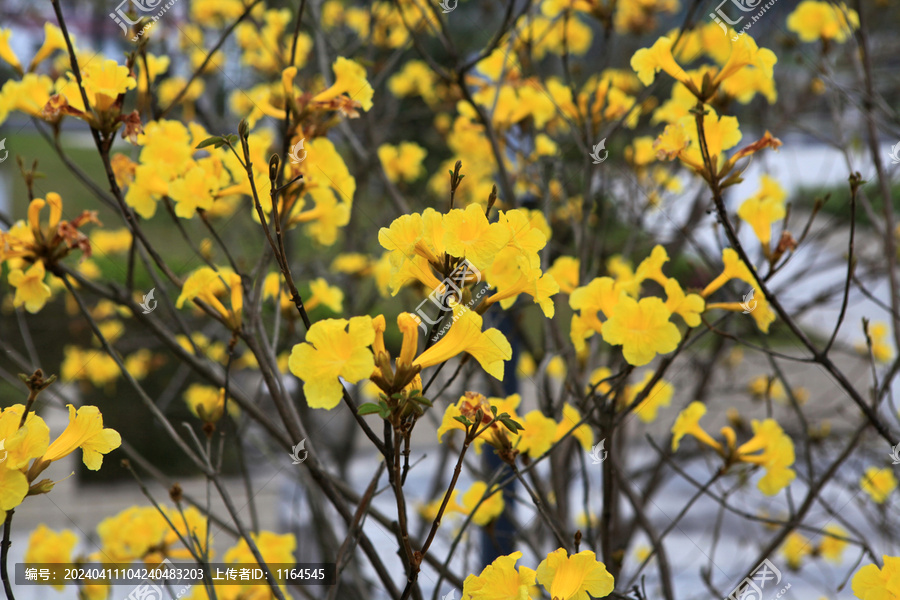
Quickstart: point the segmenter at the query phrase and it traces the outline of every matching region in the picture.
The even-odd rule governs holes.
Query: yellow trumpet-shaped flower
[[[446,250],[450,255],[460,258],[465,258],[479,269],[485,269],[491,266],[498,252],[509,242],[511,235],[510,229],[501,223],[489,223],[481,206],[477,204],[471,204],[465,209],[453,209],[444,216],[443,223],[443,244]]]
[[[690,77],[676,61],[672,53],[673,40],[668,37],[662,36],[649,48],[642,48],[635,52],[631,59],[630,64],[640,80],[645,86],[649,86],[654,81],[656,73],[662,70],[678,81],[689,87],[693,87]]]
[[[118,432],[110,428],[104,428],[102,415],[96,406],[83,406],[77,409],[73,405],[68,404],[69,424],[60,436],[50,444],[40,463],[48,463],[62,459],[81,447],[83,455],[83,463],[89,470],[98,470],[102,464],[103,456],[121,445],[121,437]]]
[[[483,318],[475,312],[457,304],[454,308],[454,321],[447,334],[416,358],[413,364],[425,368],[439,364],[464,352],[473,356],[488,373],[497,379],[504,380],[504,362],[512,358],[512,349],[506,337],[497,329],[491,328],[482,332]]]
[[[785,205],[787,194],[774,178],[767,175],[762,175],[760,183],[760,189],[752,196],[743,202],[738,210],[738,216],[750,225],[765,250],[768,251],[771,238],[771,228],[773,224],[784,219],[786,214]]]
[[[476,481],[471,486],[462,496],[459,511],[466,515],[472,514],[472,520],[476,525],[485,526],[489,524],[502,514],[505,506],[502,493],[498,492],[486,497],[487,485],[484,481]]]
[[[201,267],[190,275],[185,281],[182,287],[182,291],[176,302],[176,307],[181,308],[186,300],[200,300],[207,304],[221,316],[234,329],[240,328],[243,297],[240,276],[232,272],[221,273],[208,267]],[[229,291],[231,298],[231,310],[225,307],[216,295]]]
[[[44,283],[45,275],[45,270],[43,262],[39,260],[24,272],[20,269],[11,270],[8,276],[8,281],[10,285],[17,289],[13,301],[15,307],[24,306],[29,313],[36,313],[40,311],[52,294],[50,287]]]
[[[711,437],[699,424],[700,419],[706,414],[707,410],[705,405],[700,402],[694,401],[679,414],[671,430],[673,436],[672,447],[673,452],[678,450],[682,438],[686,435],[690,435],[694,437],[699,441],[713,448],[720,452],[722,448],[721,444]]]
[[[825,1],[809,0],[803,0],[788,17],[786,22],[788,29],[798,34],[801,41],[806,42],[813,42],[819,40],[843,43],[849,38],[853,30],[858,29],[859,25],[859,17],[856,11],[850,8],[844,3],[833,3]]]
[[[426,149],[413,142],[403,142],[396,146],[384,144],[379,147],[377,152],[388,179],[395,183],[402,181],[409,183],[414,181],[424,174],[425,170],[422,162],[427,154]]]
[[[849,542],[836,536],[843,538],[849,538],[848,532],[834,522],[825,527],[823,536],[818,546],[818,551],[821,556],[827,560],[837,564],[841,563],[843,551]]]
[[[352,384],[371,376],[375,368],[374,357],[369,347],[376,340],[372,317],[360,316],[347,319],[327,319],[314,323],[307,333],[306,342],[295,345],[292,350],[289,361],[290,372],[304,381],[304,392],[308,405],[313,408],[333,409],[341,401],[343,389],[339,376]]]
[[[207,423],[215,423],[223,416],[225,409],[225,388],[217,388],[200,384],[193,384],[184,392],[184,399],[191,413]],[[229,399],[228,406],[228,413],[233,417],[237,417],[239,413],[239,408],[233,400]]]
[[[553,444],[557,433],[557,422],[544,415],[538,410],[533,410],[526,414],[523,419],[524,430],[519,433],[518,444],[513,443],[521,453],[533,458],[539,457],[547,452]]]
[[[562,416],[557,427],[554,443],[560,439],[570,431],[574,430],[572,434],[585,451],[590,451],[594,443],[594,435],[590,425],[586,423],[578,425],[582,418],[580,411],[567,402],[563,405]]]
[[[465,578],[462,593],[462,600],[530,600],[529,588],[535,584],[535,571],[523,566],[516,569],[516,561],[522,557],[522,552],[516,552],[509,555],[499,557],[483,569],[480,575],[471,574]]]
[[[137,84],[134,78],[130,74],[129,69],[113,60],[89,62],[83,69],[84,77],[83,81],[85,90],[87,92],[93,108],[100,111],[109,109],[120,95],[131,89],[135,88]]]
[[[24,409],[23,405],[17,404],[4,409],[0,415],[0,438],[4,443],[0,455],[3,460],[0,469],[10,469],[17,470],[25,468],[32,459],[44,455],[49,444],[49,429],[43,419],[32,412],[29,413],[25,424],[19,427]]]
[[[863,566],[853,577],[851,584],[852,589],[856,597],[860,599],[887,600],[895,600],[900,597],[900,557],[894,557],[882,555],[884,565],[882,569],[873,564]]]
[[[679,314],[688,326],[692,327],[696,327],[700,324],[701,320],[700,314],[705,310],[705,303],[702,297],[696,294],[685,294],[680,285],[674,278],[666,279],[664,286],[667,298],[665,305],[673,314]]]
[[[5,518],[6,512],[15,508],[24,500],[29,490],[29,484],[28,479],[22,471],[16,469],[4,468],[0,468],[0,516]]]
[[[18,58],[12,50],[9,41],[13,31],[9,28],[0,28],[0,60],[2,60],[11,66],[17,73],[22,74],[22,68]]]
[[[61,565],[71,565],[73,552],[78,542],[78,537],[74,531],[67,529],[56,532],[41,523],[30,535],[23,562],[27,565],[47,563],[53,563]],[[63,590],[63,584],[53,584],[54,589]]]
[[[536,581],[546,589],[553,600],[590,600],[590,598],[603,598],[611,593],[615,584],[613,576],[608,572],[604,564],[597,560],[594,551],[586,550],[570,556],[564,548],[552,552],[540,563],[536,572]]]
[[[792,531],[788,536],[781,549],[781,552],[785,557],[788,567],[793,570],[797,570],[801,567],[804,557],[810,555],[814,549],[811,540],[796,531]]]
[[[737,458],[742,461],[763,466],[766,472],[762,479],[758,483],[758,488],[765,494],[771,496],[790,484],[796,476],[795,472],[789,468],[794,464],[795,456],[793,442],[774,419],[766,419],[762,421],[753,420],[752,425],[754,437],[736,449]]]
[[[759,48],[753,38],[745,34],[739,36],[738,40],[732,44],[731,54],[714,79],[713,86],[717,86],[746,67],[751,66],[760,70],[767,79],[771,79],[773,75],[773,67],[777,60],[776,55],[770,50],[766,48]]]
[[[573,309],[580,312],[572,317],[570,336],[576,349],[580,351],[585,347],[584,340],[602,331],[602,324],[597,313],[602,312],[606,318],[609,318],[622,298],[626,296],[626,292],[611,277],[602,277],[593,279],[587,286],[579,287],[572,291],[569,302]]]
[[[321,305],[326,307],[334,313],[341,313],[343,310],[344,293],[339,287],[330,285],[325,279],[320,277],[310,282],[310,297],[303,303],[308,312]]]
[[[652,297],[642,298],[639,302],[628,296],[622,296],[612,311],[609,319],[603,324],[602,333],[604,341],[612,345],[622,345],[624,358],[633,366],[642,366],[648,363],[658,354],[663,354],[674,351],[682,337],[678,329],[670,320],[671,313],[660,298]]]
[[[553,277],[562,292],[566,294],[571,294],[578,286],[579,282],[580,260],[573,257],[564,255],[557,258],[551,267],[547,270],[547,274]]]
[[[399,314],[397,320],[398,327],[403,336],[401,350],[397,360],[398,367],[411,365],[415,359],[418,349],[418,333],[421,320],[417,317],[409,313],[404,312]]]
[[[372,99],[375,92],[366,78],[365,68],[354,61],[343,57],[338,57],[333,65],[335,77],[335,83],[312,98],[312,102],[326,102],[345,94],[354,102],[358,103],[367,112],[373,105]]]
[[[44,41],[32,60],[27,71],[31,72],[42,62],[56,51],[67,51],[67,47],[64,36],[60,28],[46,21],[44,27],[45,37]]]
[[[643,423],[651,423],[656,419],[659,409],[670,405],[674,392],[673,386],[665,380],[659,380],[647,394],[645,398],[634,408],[634,412]],[[642,381],[626,387],[623,399],[624,406],[629,406],[645,388],[653,377],[653,371],[645,371]]]
[[[889,468],[868,467],[860,481],[861,489],[868,494],[875,503],[880,504],[884,503],[887,498],[897,487],[898,483],[896,478]]]

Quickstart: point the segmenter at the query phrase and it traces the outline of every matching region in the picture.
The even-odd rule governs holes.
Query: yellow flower
[[[175,203],[175,213],[179,218],[192,219],[198,209],[205,210],[211,209],[215,199],[213,193],[220,187],[207,171],[198,165],[191,168],[182,176],[169,183],[168,194]]]
[[[10,47],[9,40],[12,34],[12,30],[9,28],[0,28],[0,60],[2,60],[11,66],[14,70],[20,74],[22,73],[22,67],[17,57]],[[48,22],[46,25],[50,25]]]
[[[889,468],[878,469],[877,467],[868,467],[860,482],[862,490],[868,494],[875,503],[882,504],[887,498],[897,487],[897,480],[892,472]]]
[[[622,295],[602,329],[603,339],[609,344],[622,346],[625,359],[634,366],[642,366],[648,363],[658,354],[664,354],[672,351],[678,346],[681,336],[676,326],[670,322],[671,313],[660,298],[653,297],[643,298],[639,302],[627,296]]]
[[[335,83],[312,98],[312,102],[326,102],[346,93],[351,102],[359,104],[367,112],[373,105],[372,99],[375,92],[367,80],[365,68],[352,60],[342,57],[338,57],[333,65],[335,77]]]
[[[517,448],[521,453],[526,454],[533,459],[545,454],[553,444],[557,430],[557,423],[552,419],[544,415],[538,410],[533,410],[526,414],[523,419],[524,430],[520,433]]]
[[[672,385],[661,378],[642,401],[633,409],[640,420],[645,423],[653,422],[656,418],[660,407],[669,406],[675,390]],[[637,396],[641,394],[646,386],[653,377],[653,372],[646,370],[642,381],[627,387],[623,399],[623,404],[628,407]]]
[[[688,326],[693,327],[700,325],[701,319],[700,315],[705,309],[705,303],[702,297],[696,294],[685,294],[680,285],[673,277],[665,281],[664,288],[667,296],[666,303],[666,308],[674,314],[679,314]]]
[[[44,27],[45,37],[44,41],[32,60],[27,71],[31,72],[42,62],[56,51],[67,51],[67,47],[64,37],[60,28],[46,21]],[[73,44],[74,47],[74,38],[72,38]]]
[[[639,79],[645,86],[649,86],[655,79],[655,74],[661,70],[665,72],[680,82],[689,87],[693,86],[688,75],[684,70],[675,60],[672,53],[672,40],[664,36],[657,39],[652,47],[639,49],[632,57],[630,62],[632,69],[636,72]]]
[[[827,1],[803,0],[788,17],[786,22],[788,29],[797,33],[802,42],[811,42],[821,39],[825,41],[833,40],[839,43],[845,42],[850,36],[851,32],[859,27],[859,18],[856,11],[847,7],[845,3],[833,4]]]
[[[306,310],[310,311],[321,305],[326,307],[334,313],[341,313],[343,309],[344,292],[338,287],[329,285],[325,279],[320,277],[310,282],[310,296],[304,303]]]
[[[411,60],[404,63],[403,67],[388,79],[387,85],[392,94],[398,97],[404,97],[418,95],[428,104],[433,104],[439,100],[437,92],[437,76],[427,65],[423,60]]]
[[[818,547],[819,554],[826,559],[836,564],[842,563],[842,555],[843,551],[849,542],[844,539],[840,539],[826,534],[831,534],[845,538],[849,537],[849,533],[837,524],[831,523],[824,528],[825,535],[823,535]]]
[[[610,594],[614,587],[614,579],[603,563],[597,560],[594,552],[586,550],[568,557],[565,549],[561,548],[552,552],[540,563],[536,572],[536,581],[546,589],[553,600],[590,600],[590,598],[603,598]]]
[[[582,350],[585,346],[584,340],[592,336],[597,332],[601,332],[602,324],[598,316],[598,312],[603,312],[605,316],[609,318],[622,298],[626,297],[626,293],[612,278],[606,277],[594,278],[588,285],[577,288],[571,292],[569,301],[572,308],[581,313],[573,315],[570,336],[576,350]]]
[[[0,417],[0,438],[4,443],[2,451],[3,462],[0,469],[9,470],[15,470],[24,469],[32,459],[42,456],[46,451],[49,444],[49,429],[43,419],[30,411],[24,425],[19,427],[24,409],[23,405],[17,404],[12,406],[4,408]]]
[[[711,109],[703,116],[703,125],[707,150],[713,168],[717,168],[725,160],[724,151],[733,147],[739,143],[742,137],[737,118],[732,116],[719,116]],[[682,119],[690,139],[690,144],[683,154],[683,159],[690,167],[695,164],[704,165],[699,139],[699,132],[694,115]]]
[[[746,305],[738,302],[722,303],[713,303],[707,304],[706,309],[720,308],[738,312],[742,312],[752,305],[751,315],[756,323],[759,330],[767,333],[770,325],[775,319],[775,315],[765,296],[759,289],[758,284],[750,271],[740,258],[735,250],[726,247],[722,252],[723,272],[706,286],[700,295],[706,298],[732,279],[740,279],[752,287],[754,291],[754,297]]]
[[[504,507],[504,502],[502,493],[498,492],[486,498],[487,484],[482,481],[476,481],[471,486],[462,496],[460,509],[456,509],[466,515],[471,514],[475,511],[472,517],[472,521],[477,525],[482,526],[486,526],[502,514]],[[485,499],[477,509],[475,508],[482,499]]]
[[[403,142],[396,146],[384,144],[378,148],[378,156],[389,180],[395,183],[402,181],[410,183],[422,176],[425,171],[422,162],[428,153],[424,148],[413,142]]]
[[[738,40],[731,45],[731,52],[727,60],[713,80],[713,86],[717,86],[727,79],[733,76],[746,67],[750,66],[761,71],[764,77],[771,80],[773,75],[773,66],[777,61],[777,57],[771,50],[764,48],[760,49],[751,36],[745,34],[740,36]]]
[[[580,261],[579,259],[564,255],[557,258],[551,267],[547,270],[547,274],[553,277],[562,292],[570,295],[578,286],[579,281]]]
[[[577,426],[582,417],[578,410],[567,402],[563,405],[562,416],[557,426],[554,443],[560,439],[570,431],[575,428],[572,434],[578,441],[585,451],[590,451],[594,443],[594,434],[588,423]]]
[[[289,361],[291,373],[304,381],[304,393],[309,407],[332,409],[337,406],[343,395],[343,386],[338,378],[342,377],[352,384],[371,376],[375,368],[374,358],[369,346],[375,341],[375,331],[371,316],[352,317],[349,321],[342,319],[327,319],[314,323],[307,333],[306,342],[294,345]]]
[[[443,243],[446,250],[450,255],[460,258],[467,258],[477,269],[486,269],[492,264],[497,253],[507,244],[511,237],[509,229],[501,223],[489,223],[481,206],[477,204],[471,204],[465,209],[453,209],[444,216],[443,223],[444,230]]]
[[[894,355],[893,349],[889,337],[889,329],[887,324],[883,322],[876,322],[870,324],[868,328],[868,332],[871,343],[871,349],[874,360],[881,363],[886,363],[892,360]],[[867,344],[863,343],[856,346],[857,351],[864,355],[868,353]]]
[[[529,588],[535,584],[535,571],[523,566],[517,570],[515,564],[522,556],[522,552],[516,552],[509,555],[499,557],[482,570],[481,574],[477,576],[473,574],[468,575],[464,582],[461,600],[530,600]]]
[[[104,562],[129,564],[135,560],[142,559],[149,554],[152,548],[162,544],[168,526],[160,513],[153,507],[144,507],[132,506],[113,516],[108,517],[99,523],[97,530],[101,548],[97,558]]]
[[[51,296],[51,288],[44,283],[45,275],[45,269],[42,261],[39,260],[24,272],[20,269],[11,270],[8,276],[8,283],[17,289],[13,301],[14,306],[18,308],[24,305],[26,310],[31,313],[36,313],[40,311]]]
[[[891,557],[883,554],[884,567],[880,569],[873,564],[863,566],[853,577],[851,584],[852,589],[856,597],[865,600],[897,600],[900,596],[900,557]]]
[[[93,108],[99,111],[106,110],[112,106],[120,94],[136,87],[136,80],[131,76],[127,67],[120,65],[115,60],[104,60],[106,61],[89,62],[83,69],[84,87]]]
[[[771,235],[771,225],[785,218],[786,213],[784,204],[787,194],[785,190],[780,186],[776,180],[767,175],[762,175],[760,189],[752,196],[743,202],[738,210],[738,216],[752,227],[754,232],[766,251],[768,251]]]
[[[256,545],[264,561],[270,564],[292,564],[296,562],[294,554],[297,544],[295,535],[291,533],[279,535],[269,531],[262,531],[258,533],[251,533],[251,537]],[[249,564],[256,564],[257,562],[246,541],[242,539],[224,554],[223,561],[227,563]]]
[[[243,299],[240,276],[226,269],[223,274],[208,267],[201,267],[192,273],[183,284],[181,293],[176,302],[176,307],[180,309],[186,300],[200,300],[207,304],[215,311],[234,329],[240,328]],[[230,290],[231,302],[231,308],[227,309],[216,296]]]
[[[792,531],[784,542],[781,551],[785,558],[789,568],[793,570],[798,570],[801,566],[803,558],[811,554],[813,550],[813,548],[810,540],[796,531]]]
[[[721,445],[715,440],[699,425],[699,421],[707,412],[706,406],[700,402],[694,401],[679,414],[671,430],[673,435],[672,446],[672,452],[677,451],[679,447],[681,439],[686,435],[690,435],[694,437],[699,441],[717,450],[721,450]]]
[[[761,421],[753,420],[751,424],[754,434],[752,438],[736,449],[737,458],[742,461],[763,466],[765,470],[765,474],[757,484],[758,489],[767,495],[772,496],[788,485],[795,479],[796,475],[790,467],[794,464],[795,456],[793,442],[776,421],[772,418]]]
[[[215,423],[223,416],[225,408],[225,392],[224,388],[217,389],[213,387],[199,384],[191,384],[183,395],[190,412],[205,422]],[[238,417],[239,409],[236,403],[229,397],[228,412],[232,417]]]
[[[502,381],[504,374],[504,362],[512,358],[512,349],[507,339],[499,330],[492,328],[482,332],[483,318],[475,312],[457,304],[454,310],[454,322],[447,333],[439,340],[417,357],[413,364],[425,368],[442,363],[464,352],[473,356],[487,373]]]
[[[60,460],[81,447],[83,454],[83,463],[90,470],[98,470],[102,464],[103,456],[121,445],[121,436],[115,430],[103,427],[102,415],[96,406],[82,406],[76,410],[74,405],[68,404],[69,424],[63,432],[47,449],[41,460],[41,464]]]
[[[46,563],[55,563],[66,565],[72,565],[72,554],[78,542],[78,537],[73,530],[65,529],[57,533],[41,523],[32,533],[29,538],[28,545],[23,561],[26,565]],[[53,584],[54,589],[63,590],[63,584]]]

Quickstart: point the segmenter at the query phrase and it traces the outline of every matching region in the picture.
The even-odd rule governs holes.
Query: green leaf
[[[239,140],[239,139],[238,135],[234,134],[229,134],[231,135],[225,136],[225,138],[231,145],[236,145]]]
[[[496,418],[498,410],[498,409],[496,406],[492,405],[490,407],[492,413]]]
[[[224,144],[224,139],[220,136],[212,136],[200,142],[196,147],[198,149],[204,148],[213,145],[217,148]]]
[[[524,430],[523,426],[507,416],[500,419],[501,423],[514,434],[518,433],[519,430]]]
[[[372,403],[365,403],[358,407],[358,415],[364,415],[380,413],[383,411],[382,407],[376,404]]]
[[[454,419],[463,424],[467,427],[470,427],[472,423],[470,420],[465,417],[461,416],[455,416]]]
[[[432,407],[433,405],[432,401],[422,396],[415,396],[410,399],[417,403],[427,406]]]

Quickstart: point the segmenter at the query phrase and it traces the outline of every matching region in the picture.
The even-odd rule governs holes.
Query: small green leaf
[[[217,148],[221,146],[225,142],[221,136],[212,136],[200,142],[196,147],[198,149],[204,148],[213,145]]]
[[[239,140],[239,139],[238,135],[234,134],[230,134],[224,138],[232,145],[236,145]]]
[[[376,404],[372,403],[363,403],[358,409],[358,415],[364,415],[373,414],[382,412],[382,407]]]
[[[516,434],[520,430],[524,430],[523,426],[507,416],[500,419],[502,424],[513,433]]]
[[[498,412],[498,408],[496,406],[492,405],[490,407],[492,414],[496,417]]]
[[[415,396],[410,399],[420,404],[427,406],[432,407],[433,405],[432,401],[422,396]]]
[[[460,416],[455,416],[454,419],[463,424],[467,427],[471,426],[472,422],[468,419],[466,417]]]

